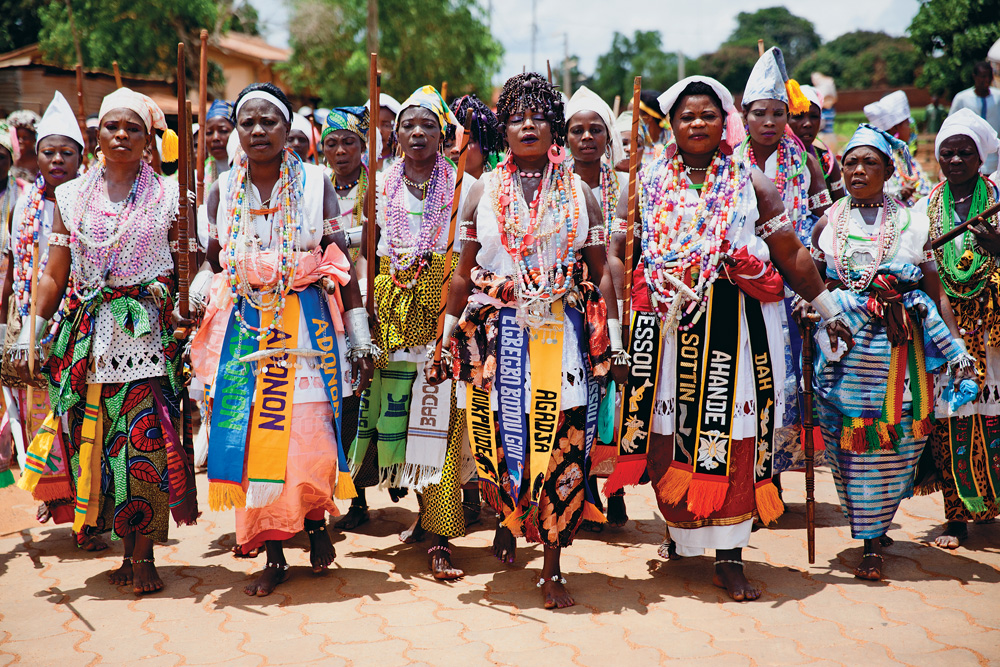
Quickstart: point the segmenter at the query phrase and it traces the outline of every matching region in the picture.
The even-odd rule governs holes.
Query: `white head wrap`
[[[401,103],[390,95],[384,93],[380,93],[379,104],[380,108],[388,108],[396,117],[402,109]],[[366,102],[364,106],[367,108],[369,107],[369,102]]]
[[[805,96],[812,104],[816,104],[822,112],[823,106],[823,95],[818,89],[810,85],[802,85],[800,87],[802,92]]]
[[[964,108],[947,117],[937,134],[935,141],[935,157],[940,159],[940,147],[944,140],[951,137],[961,135],[970,137],[976,145],[981,160],[985,163],[990,155],[997,154],[1000,149],[1000,138],[998,138],[997,133],[989,123],[970,109]]]
[[[66,99],[60,92],[55,91],[53,98],[36,127],[36,148],[43,138],[54,135],[60,135],[68,137],[78,143],[82,150],[85,145],[77,119]]]
[[[237,153],[240,148],[239,132],[235,130],[230,133],[226,148],[229,165],[233,164]]]
[[[311,138],[313,127],[307,118],[297,113],[293,113],[291,120],[291,131],[301,131],[307,138]]]
[[[742,120],[736,107],[731,93],[725,86],[715,79],[710,77],[695,75],[679,81],[657,98],[660,108],[665,115],[669,116],[670,110],[690,83],[702,83],[710,87],[716,94],[722,103],[725,120],[725,129],[723,137],[731,147],[737,145],[745,136]]]
[[[758,60],[754,66],[746,85],[742,100],[742,106],[747,107],[756,100],[777,100],[789,104],[789,99],[785,84],[788,78],[781,50],[776,47],[770,47]]]
[[[167,130],[164,114],[159,106],[148,96],[123,87],[116,90],[104,98],[98,115],[100,120],[109,112],[114,109],[123,108],[131,110],[141,117],[148,133],[154,129]]]
[[[619,115],[615,121],[615,129],[619,134],[622,132],[631,132],[632,122],[632,111],[624,111]]]
[[[604,123],[609,137],[611,152],[611,163],[616,164],[624,159],[625,155],[620,132],[616,131],[612,110],[602,98],[585,86],[581,86],[573,95],[565,108],[565,116],[568,125],[571,118],[577,113],[583,111],[591,111],[597,113]]]
[[[880,129],[887,131],[910,118],[910,108],[905,91],[900,90],[889,94],[876,102],[864,106],[864,113],[869,122]]]
[[[257,99],[264,100],[276,106],[286,121],[290,121],[291,119],[288,109],[284,103],[272,94],[264,90],[255,90],[240,98],[234,113],[234,117],[237,116],[242,107],[249,101]]]

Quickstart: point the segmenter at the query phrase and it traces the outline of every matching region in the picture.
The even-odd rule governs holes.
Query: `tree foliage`
[[[40,24],[37,8],[37,2],[30,0],[0,0],[0,52],[7,52],[36,42]]]
[[[844,34],[825,44],[802,61],[794,71],[795,77],[801,82],[809,82],[812,72],[820,72],[834,78],[839,89],[861,89],[877,87],[913,85],[923,59],[922,54],[904,37],[894,38],[883,32],[874,32],[861,30]]]
[[[737,26],[724,45],[757,48],[757,39],[763,39],[766,47],[775,46],[781,48],[788,68],[793,70],[801,60],[818,48],[822,42],[813,25],[809,20],[794,15],[785,6],[759,9],[754,12],[740,12],[737,17]]]
[[[923,71],[917,81],[918,85],[925,86],[935,93],[955,93],[970,86],[972,82],[971,72],[974,62],[984,60],[989,49],[1000,36],[1000,0],[922,0],[921,5],[909,28],[910,37],[914,45],[926,58]]]
[[[758,58],[758,50],[755,41],[754,46],[724,45],[716,52],[702,55],[697,61],[698,72],[717,79],[735,95],[740,95],[745,87],[751,71]]]
[[[382,72],[382,91],[397,97],[405,97],[419,84],[432,84],[437,87],[448,80],[449,97],[474,92],[484,99],[490,99],[492,77],[500,68],[504,48],[492,35],[475,0],[426,0],[416,3],[399,0],[379,0],[379,61]],[[326,104],[358,104],[367,97],[366,0],[298,0],[293,6],[290,30],[294,56],[282,68],[294,92],[299,93],[310,90]]]
[[[593,90],[606,100],[613,100],[616,95],[621,95],[623,100],[628,100],[632,92],[631,84],[635,76],[643,76],[643,88],[664,90],[678,80],[678,54],[664,52],[661,34],[657,31],[636,31],[631,38],[615,31],[609,52],[598,57],[592,84]]]
[[[167,76],[175,71],[177,42],[182,40],[190,44],[196,42],[200,29],[213,27],[219,14],[214,0],[145,0],[141,4],[130,0],[71,0],[73,18],[85,68],[110,68],[116,59],[123,72]],[[41,28],[38,40],[43,54],[48,61],[70,67],[76,65],[74,38],[65,2],[48,2],[38,8]],[[189,49],[189,74],[197,57],[194,49]]]

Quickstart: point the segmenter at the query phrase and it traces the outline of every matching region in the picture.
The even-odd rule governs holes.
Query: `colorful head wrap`
[[[227,101],[218,99],[213,101],[206,113],[206,122],[214,118],[223,118],[233,123],[235,116],[233,104]]]
[[[113,109],[123,108],[131,110],[137,114],[143,121],[148,133],[154,129],[167,130],[164,114],[158,105],[148,96],[123,87],[106,96],[103,101],[98,116],[102,118]]]
[[[448,106],[435,87],[430,85],[425,85],[415,91],[403,102],[396,118],[397,129],[401,113],[409,107],[419,107],[427,109],[434,113],[442,130],[449,124],[458,124],[457,120]]]
[[[852,149],[862,146],[872,147],[882,152],[891,162],[894,152],[902,152],[907,159],[912,162],[906,143],[891,135],[881,129],[867,123],[859,124],[857,129],[843,150],[844,159]]]
[[[345,130],[356,133],[362,140],[366,140],[369,127],[370,117],[368,109],[362,106],[348,106],[331,109],[326,117],[321,139],[324,140],[330,133],[340,130]]]
[[[40,118],[38,114],[31,110],[23,109],[12,112],[7,119],[7,124],[15,128],[26,128],[34,131]]]
[[[870,103],[864,107],[865,115],[871,125],[887,131],[899,124],[910,119],[910,109],[907,96],[904,91],[900,90],[885,96],[876,102]]]
[[[59,135],[65,136],[76,142],[83,150],[85,143],[78,122],[74,113],[68,102],[60,92],[56,91],[42,118],[38,123],[36,129],[36,147],[46,136]]]
[[[985,163],[990,155],[995,155],[1000,149],[1000,140],[995,129],[985,120],[976,113],[966,107],[946,117],[938,132],[935,141],[935,157],[940,159],[940,147],[944,140],[951,137],[960,135],[970,137],[975,144],[981,160]]]
[[[6,149],[10,154],[14,161],[19,157],[19,147],[16,140],[16,134],[14,126],[8,124],[6,121],[0,120],[0,146]]]
[[[576,113],[583,111],[591,111],[598,114],[604,123],[609,137],[611,152],[611,164],[618,164],[625,156],[620,133],[613,131],[614,127],[613,114],[612,110],[602,98],[585,86],[581,86],[573,95],[566,107],[565,115],[568,123]]]
[[[754,102],[760,100],[777,100],[785,103],[793,114],[807,113],[809,109],[809,101],[803,94],[799,84],[788,76],[782,52],[778,47],[770,47],[758,60],[753,69],[746,85],[742,101],[743,108],[747,108]]]

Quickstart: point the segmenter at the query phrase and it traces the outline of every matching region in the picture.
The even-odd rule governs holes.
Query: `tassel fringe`
[[[255,481],[251,480],[248,485],[246,496],[246,509],[253,509],[266,507],[275,501],[281,494],[284,485],[282,482],[262,481]]]
[[[357,491],[350,473],[346,471],[339,471],[337,482],[334,492],[335,498],[342,500],[352,499],[357,497]]]
[[[968,498],[960,498],[968,511],[973,514],[984,513],[987,509],[984,498],[979,496]]]
[[[671,463],[664,476],[660,481],[657,487],[657,496],[664,502],[670,505],[676,505],[680,503],[689,489],[693,474],[690,467],[675,461]]]
[[[0,489],[6,488],[10,486],[15,484],[15,482],[12,470],[9,469],[0,473]]]
[[[171,129],[168,129],[163,132],[162,141],[162,151],[161,160],[164,162],[176,162],[179,158],[179,138],[176,132]]]
[[[592,521],[599,524],[604,524],[608,522],[604,514],[591,502],[585,502],[583,512],[582,521]]]
[[[769,478],[758,483],[755,487],[755,497],[757,513],[761,521],[766,524],[774,523],[784,512],[784,507],[777,490],[773,483]]]
[[[241,509],[246,507],[246,496],[241,486],[233,483],[211,481],[209,484],[209,506],[212,511],[221,511],[229,509]]]
[[[727,493],[729,484],[728,478],[723,477],[717,478],[707,478],[703,474],[692,478],[687,495],[687,509],[694,514],[696,518],[705,518],[720,509],[724,503]]]
[[[630,460],[620,457],[614,469],[607,479],[604,485],[603,490],[604,495],[608,496],[626,486],[633,486],[638,485],[646,466],[646,456],[634,460]]]
[[[808,112],[810,108],[810,101],[805,96],[801,89],[800,84],[794,79],[789,79],[785,85],[789,98],[789,112],[792,114],[803,114]]]

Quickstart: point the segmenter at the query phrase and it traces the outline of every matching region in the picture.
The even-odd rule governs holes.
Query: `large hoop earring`
[[[555,165],[561,164],[565,159],[566,155],[564,150],[557,144],[553,143],[548,150],[548,158],[551,163]]]

